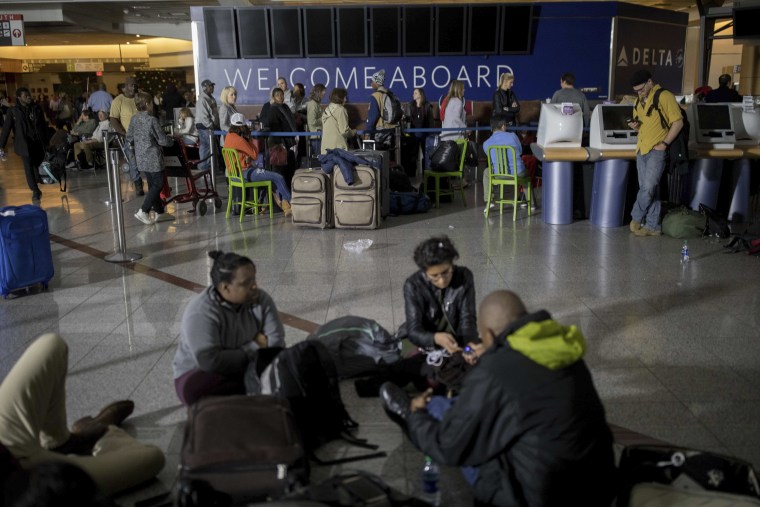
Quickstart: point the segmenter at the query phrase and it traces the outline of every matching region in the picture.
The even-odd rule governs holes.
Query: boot
[[[282,200],[279,205],[283,211],[284,215],[287,217],[292,215],[292,209],[290,203],[286,200]]]

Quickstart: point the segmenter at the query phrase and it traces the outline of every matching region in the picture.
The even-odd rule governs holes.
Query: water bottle
[[[441,504],[441,497],[439,479],[440,475],[438,466],[434,463],[430,457],[426,456],[422,472],[422,485],[423,499],[434,507],[439,507]]]
[[[685,240],[682,247],[681,252],[681,263],[685,263],[689,261],[689,255],[688,242],[689,241]]]

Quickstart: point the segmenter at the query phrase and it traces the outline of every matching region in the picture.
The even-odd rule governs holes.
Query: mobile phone
[[[633,123],[635,122],[634,118],[630,117],[627,117],[626,119],[626,123]]]

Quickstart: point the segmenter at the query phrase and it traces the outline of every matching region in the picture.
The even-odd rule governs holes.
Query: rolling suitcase
[[[278,498],[308,482],[309,473],[308,462],[289,402],[278,397],[261,395],[255,396],[211,396],[203,398],[189,408],[180,459],[180,494],[191,498],[206,490],[223,494],[231,498],[234,504]]]
[[[54,272],[47,216],[46,212],[37,206],[31,205],[11,206],[0,208],[0,292],[5,298],[13,291],[39,284],[46,288]]]
[[[292,193],[291,203],[293,222],[296,226],[312,227],[324,229],[334,227],[333,214],[332,183],[329,176],[320,169],[297,169],[291,183]]]
[[[390,190],[389,186],[390,176],[390,159],[388,151],[369,149],[361,149],[357,150],[349,150],[355,155],[363,158],[369,161],[375,161],[377,166],[382,168],[379,178],[380,187],[379,185],[381,204],[381,217],[387,217],[390,213]],[[374,146],[374,142],[364,141],[366,147]]]
[[[333,172],[333,209],[336,228],[375,229],[380,227],[381,211],[380,175],[384,172],[368,166],[358,165],[355,168],[355,181],[351,186],[346,183],[341,171],[336,168]],[[383,173],[388,174],[388,170]]]

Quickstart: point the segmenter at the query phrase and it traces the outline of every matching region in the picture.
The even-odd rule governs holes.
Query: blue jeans
[[[446,412],[452,407],[456,400],[456,398],[451,399],[441,396],[433,396],[426,406],[426,409],[430,416],[439,421],[443,420]],[[467,482],[473,487],[479,478],[479,469],[476,467],[461,467],[460,469]]]
[[[666,151],[653,149],[645,155],[638,154],[636,159],[639,189],[631,214],[633,220],[652,230],[660,230],[660,217],[661,203],[657,196],[659,183],[665,167],[666,157]]]
[[[275,187],[274,192],[283,200],[290,202],[292,198],[292,196],[286,184],[284,177],[280,174],[272,171],[268,171],[261,169],[257,169],[253,167],[249,167],[244,174],[245,179],[250,182],[259,181],[272,181]]]

